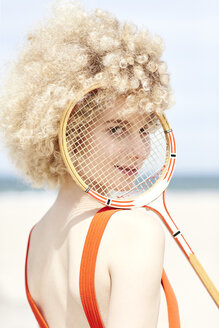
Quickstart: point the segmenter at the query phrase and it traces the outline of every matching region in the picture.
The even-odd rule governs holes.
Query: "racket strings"
[[[91,188],[101,194],[106,194],[110,197],[116,197],[120,198],[135,197],[151,188],[159,178],[166,166],[166,154],[167,150],[166,141],[166,137],[161,124],[155,114],[151,113],[141,117],[133,114],[133,118],[130,125],[129,121],[130,113],[125,116],[125,108],[121,113],[120,118],[114,119],[115,115],[115,99],[103,95],[96,92],[89,94],[83,99],[73,108],[66,129],[66,138],[68,153],[75,169],[85,183]],[[120,108],[124,103],[124,98],[116,103],[116,108]],[[109,120],[101,118],[107,112]]]
[[[106,172],[103,171],[102,174],[104,176]],[[101,178],[101,175],[100,176]]]
[[[156,161],[157,166],[159,164],[156,158],[155,159],[152,153],[151,155],[148,159],[148,164],[147,173],[149,176],[154,178],[157,174],[154,172],[153,163]],[[100,180],[108,175],[108,173],[106,170],[100,169],[99,168],[98,175],[98,179],[100,179]],[[86,171],[91,170],[89,162],[84,161],[84,171]],[[152,179],[148,179],[146,180],[147,188],[151,187],[153,183]],[[90,154],[90,158],[91,157],[95,158],[95,152],[94,152]],[[94,166],[93,165],[93,170],[94,174],[93,175],[95,176],[96,167]],[[140,182],[135,186],[137,187],[142,184]],[[103,167],[107,163],[102,162]],[[119,162],[116,162],[116,164],[119,164]],[[91,180],[89,178],[89,184]],[[87,155],[89,155],[88,152],[87,150]],[[151,157],[152,159],[149,158]],[[84,148],[83,146],[82,148]],[[150,167],[149,165],[150,163]],[[103,150],[104,152],[104,149]]]

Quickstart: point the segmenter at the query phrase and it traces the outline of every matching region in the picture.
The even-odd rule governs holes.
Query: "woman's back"
[[[28,285],[30,293],[50,327],[68,327],[78,327],[85,328],[90,327],[84,312],[80,297],[79,284],[79,277],[81,258],[85,240],[91,222],[94,215],[98,210],[98,207],[92,210],[76,215],[71,219],[67,217],[67,213],[61,214],[55,205],[34,228],[31,235],[30,245],[28,257]],[[110,278],[103,253],[104,243],[102,243],[98,253],[98,257],[96,265],[96,294],[99,302],[101,315],[104,323],[107,317],[107,310],[109,306],[110,288]]]
[[[87,233],[93,217],[100,207],[99,205],[87,196],[72,209],[66,205],[64,211],[61,202],[58,200],[55,204],[38,224],[34,228],[31,236],[27,267],[28,285],[30,293],[48,324],[51,328],[62,327],[76,327],[87,328],[89,326],[81,301],[79,286],[79,278],[81,259]],[[95,291],[99,310],[101,318],[105,327],[108,327],[107,323],[111,317],[113,328],[113,321],[117,315],[119,296],[123,291],[117,285],[113,286],[113,274],[119,283],[119,276],[114,272],[120,260],[118,271],[126,270],[127,262],[125,258],[121,261],[122,252],[124,252],[122,243],[129,240],[131,244],[136,237],[136,231],[152,227],[151,220],[144,211],[144,224],[142,220],[142,210],[135,210],[135,215],[133,211],[119,211],[112,216],[107,225],[101,240],[97,256],[95,272]],[[127,272],[127,289],[127,293],[130,294],[130,299],[124,298],[128,311],[128,305],[133,308],[132,313],[127,313],[127,318],[136,314],[132,303],[136,301],[132,290],[137,281],[133,269],[132,281],[130,281],[130,272]],[[155,296],[157,304],[154,308],[153,304],[155,320],[159,310],[159,293]],[[162,270],[163,253],[159,248],[160,257],[159,262]],[[127,259],[132,260],[132,256],[127,248]],[[140,304],[146,314],[147,313],[146,304]],[[145,285],[147,285],[147,280],[152,278],[145,275]],[[158,248],[162,247],[160,242],[158,240]],[[117,310],[112,308],[117,304]],[[82,211],[85,207],[89,211]],[[145,259],[147,262],[147,254],[145,254]],[[112,287],[114,287],[112,300]],[[123,306],[121,303],[121,311],[123,311]],[[154,252],[151,249],[148,253]],[[160,226],[154,229],[160,229]],[[139,280],[141,276],[139,272]],[[136,254],[137,259],[139,255]]]

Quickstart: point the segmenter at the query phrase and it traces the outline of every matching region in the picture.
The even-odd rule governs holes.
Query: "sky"
[[[163,39],[166,47],[163,58],[167,63],[171,79],[171,84],[175,97],[176,105],[165,112],[175,134],[177,146],[177,161],[175,174],[181,175],[185,174],[192,175],[219,175],[219,153],[218,149],[219,133],[219,84],[218,80],[219,74],[219,40],[218,36],[219,24],[219,2],[211,0],[186,0],[182,1],[176,0],[156,0],[152,1],[140,0],[131,1],[107,0],[96,1],[92,0],[80,0],[89,9],[101,8],[110,11],[122,21],[134,22],[141,28],[148,28],[151,33],[160,35]],[[49,14],[49,4],[53,1],[43,0],[1,0],[0,7],[0,85],[7,62],[14,59],[22,45],[26,35],[38,21]],[[16,171],[8,159],[6,151],[0,142],[0,175],[17,175]]]

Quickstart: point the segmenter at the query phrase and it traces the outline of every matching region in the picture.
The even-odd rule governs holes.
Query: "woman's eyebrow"
[[[130,126],[132,125],[127,121],[125,120],[116,119],[118,120],[111,119],[113,120],[108,120],[104,123],[115,123],[122,124]]]

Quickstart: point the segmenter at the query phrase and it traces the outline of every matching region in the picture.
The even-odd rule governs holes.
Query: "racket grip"
[[[197,258],[194,254],[190,254],[189,256],[189,260],[191,264],[201,280],[204,285],[212,298],[218,307],[219,307],[219,293],[218,291],[209,277],[200,263]]]

